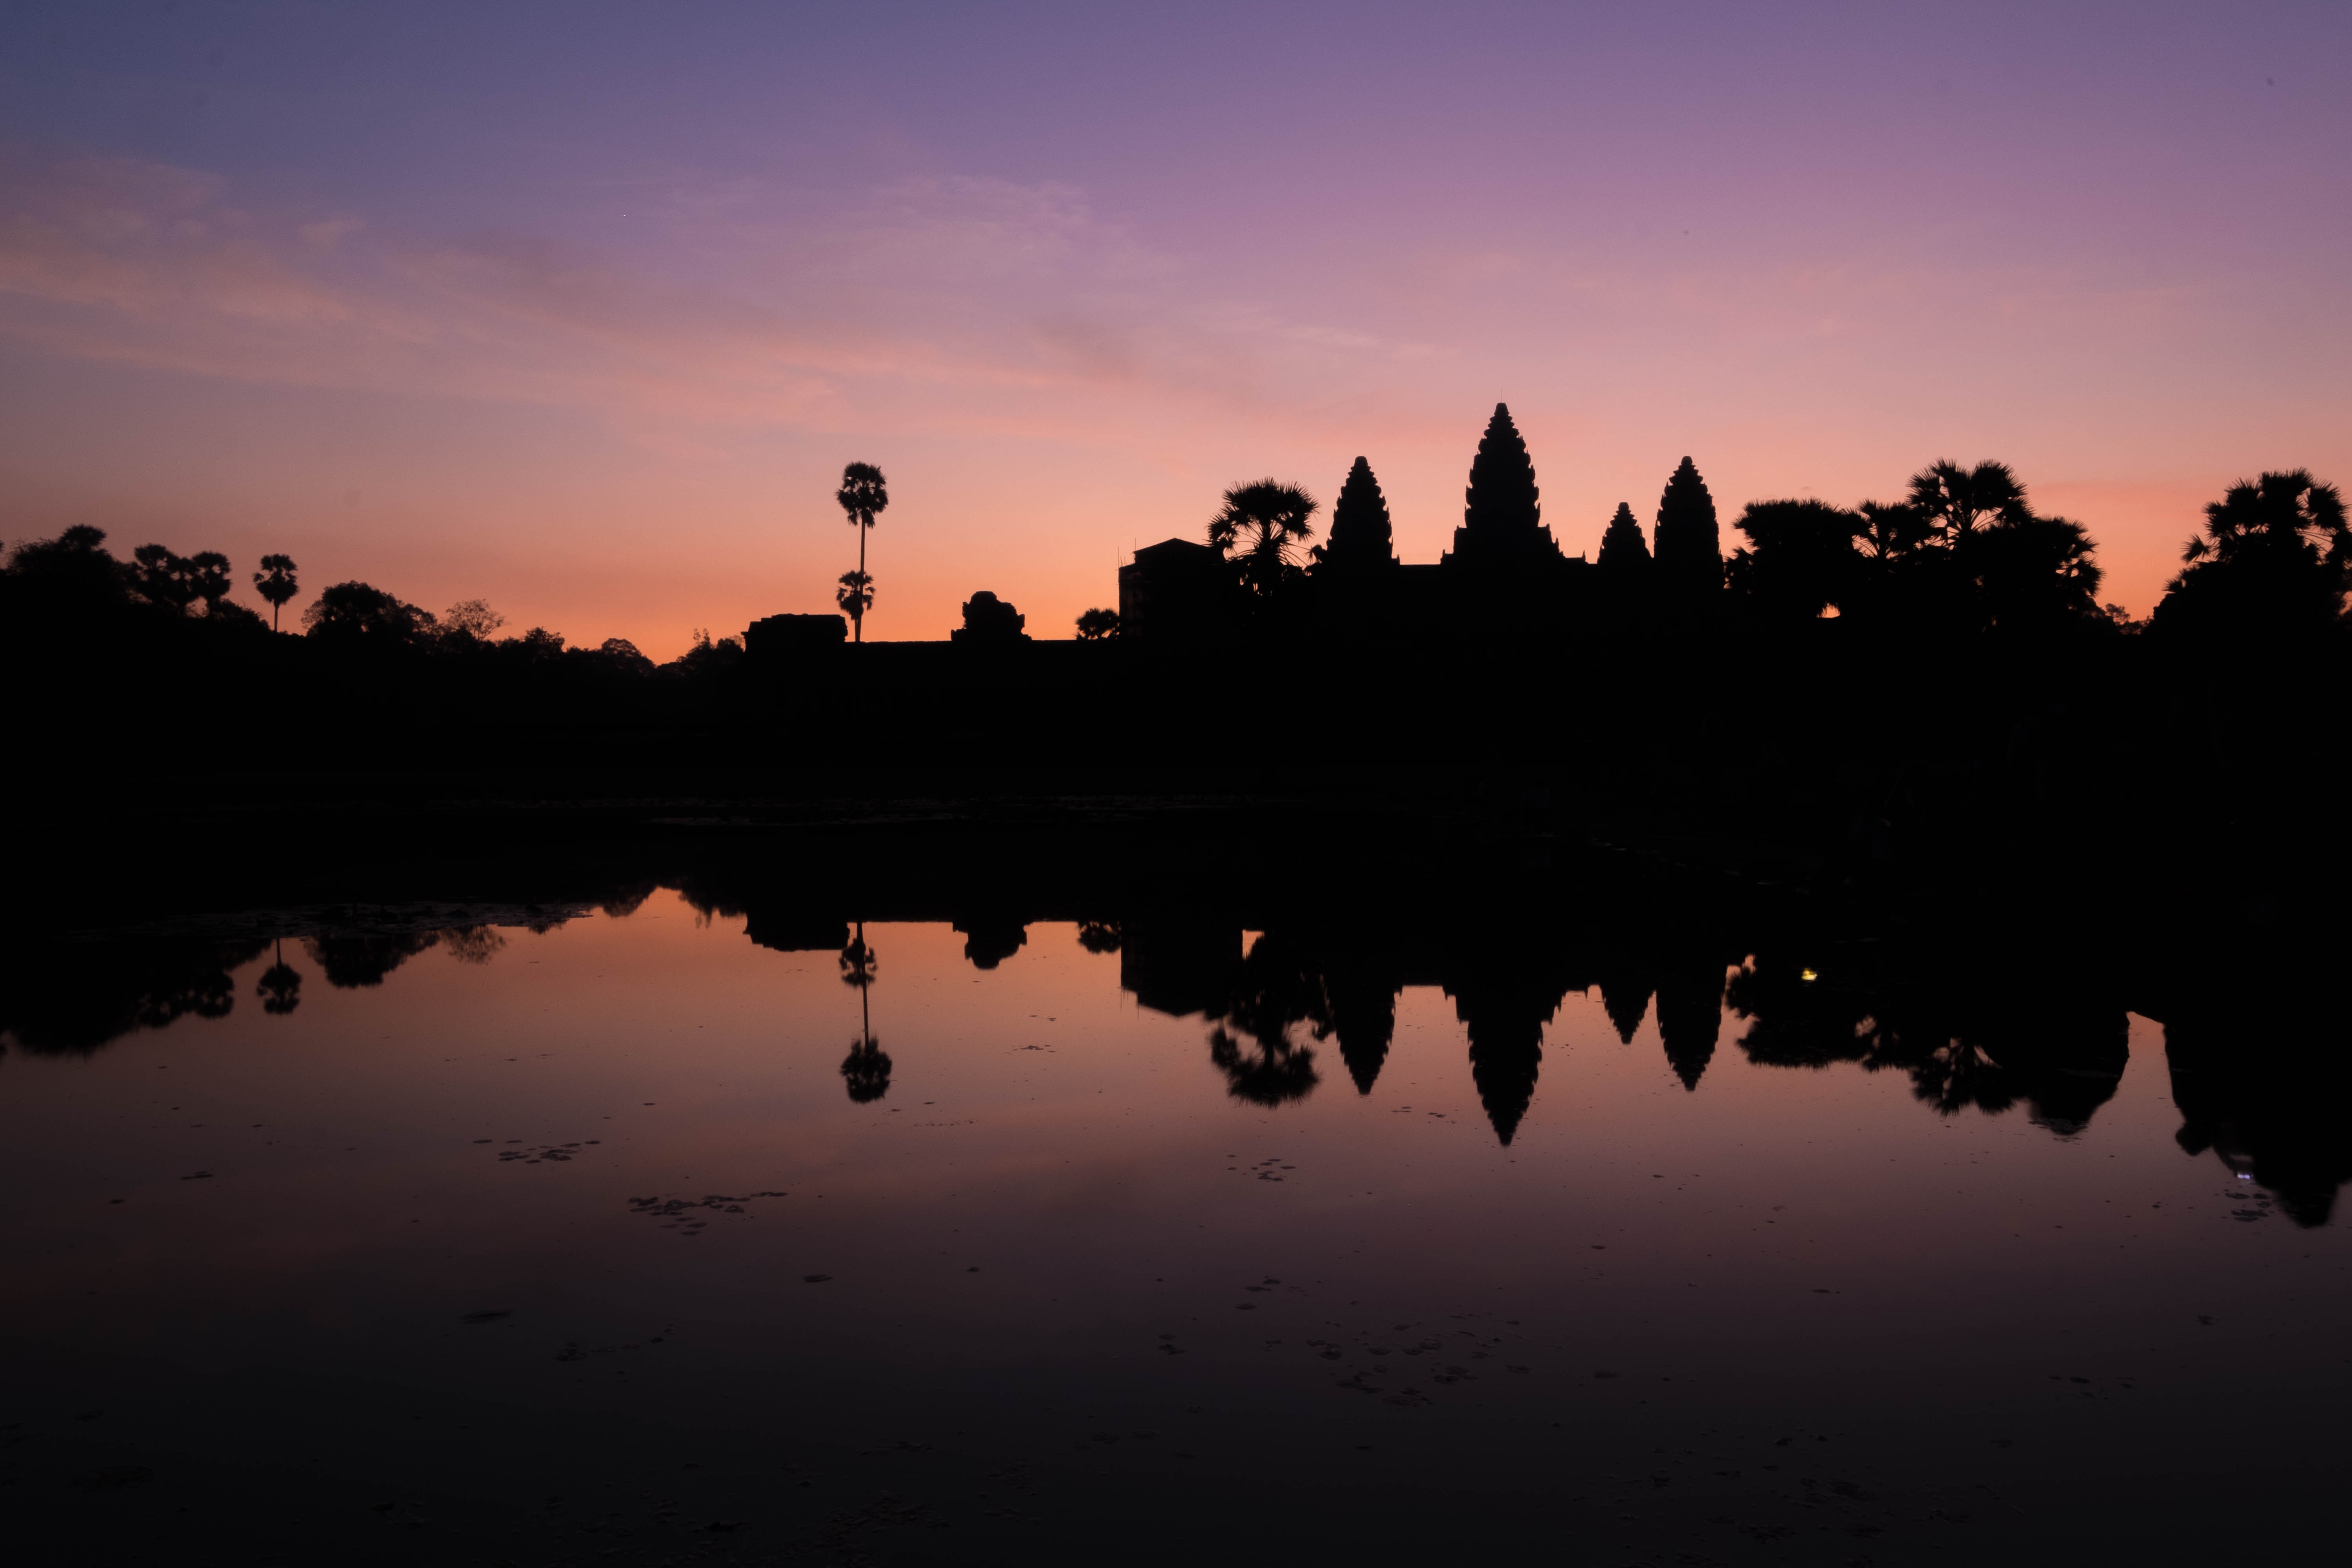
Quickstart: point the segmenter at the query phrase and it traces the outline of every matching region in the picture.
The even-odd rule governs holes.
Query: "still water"
[[[1454,1555],[1628,1563],[2179,1560],[2226,1546],[2264,1552],[2316,1539],[2343,1480],[2349,1248],[2323,1196],[2285,1201],[2184,1128],[2161,1025],[2119,1017],[2112,1056],[2009,1092],[1954,1094],[1948,1073],[1779,1064],[1753,972],[1668,992],[1535,987],[1524,1042],[1480,1040],[1471,1004],[1441,980],[1379,996],[1201,1005],[1137,940],[1103,926],[881,923],[794,940],[664,889],[638,901],[375,939],[244,943],[220,984],[199,979],[90,1049],[16,1039],[0,1061],[0,1491],[23,1562],[323,1563],[1273,1561]],[[1269,939],[1238,931],[1205,942],[1229,969]]]

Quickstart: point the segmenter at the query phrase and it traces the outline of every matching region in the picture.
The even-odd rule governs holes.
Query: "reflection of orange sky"
[[[2264,326],[2236,299],[2086,268],[1881,250],[1823,268],[1785,234],[1671,254],[1539,233],[1485,249],[1410,245],[1367,259],[1303,251],[1236,274],[1103,218],[1065,186],[916,180],[820,213],[750,198],[715,217],[683,191],[636,252],[496,235],[457,241],[393,232],[341,211],[271,210],[205,173],[88,159],[13,168],[0,246],[0,386],[16,392],[0,449],[0,532],[19,538],[95,521],[117,544],[225,549],[245,573],[264,551],[293,552],[308,590],[359,576],[435,609],[468,596],[582,642],[625,635],[658,658],[773,611],[823,609],[856,549],[829,496],[844,460],[880,463],[894,499],[873,539],[877,637],[940,637],[977,588],[1013,600],[1034,635],[1065,636],[1079,609],[1115,602],[1115,566],[1134,545],[1199,533],[1223,485],[1271,473],[1329,499],[1352,457],[1369,456],[1390,497],[1404,559],[1431,562],[1447,543],[1476,435],[1497,395],[1510,401],[1538,463],[1547,521],[1570,552],[1591,552],[1619,500],[1647,518],[1675,460],[1694,456],[1729,523],[1749,498],[1890,499],[1930,458],[2010,460],[2042,505],[2088,524],[2110,574],[2105,597],[2146,613],[2205,501],[2242,473],[2298,464],[2352,478],[2345,427],[2310,356],[2277,355],[2258,385],[2208,374],[2260,354]],[[684,281],[675,257],[721,258]]]

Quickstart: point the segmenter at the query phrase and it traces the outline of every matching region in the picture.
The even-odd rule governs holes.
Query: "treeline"
[[[1864,501],[1851,510],[1811,500],[1750,502],[1738,525],[1748,542],[1725,565],[1726,592],[1736,605],[1765,624],[1814,618],[1832,612],[1870,623],[1947,631],[2035,628],[2105,621],[2129,631],[2144,629],[2119,606],[2097,603],[2103,575],[2090,534],[2076,521],[2036,514],[2011,469],[1995,461],[1967,468],[1941,460],[1914,476],[1901,502]],[[2341,632],[2352,574],[2352,539],[2339,491],[2295,469],[2238,484],[2207,508],[2205,528],[2187,542],[2183,567],[2170,581],[2145,629],[2186,639],[2263,645]]]
[[[743,656],[740,640],[698,634],[686,656],[659,666],[622,637],[582,647],[542,626],[503,636],[504,618],[478,599],[435,614],[362,581],[327,586],[284,631],[233,599],[233,564],[216,551],[182,556],[152,543],[118,559],[100,530],[83,525],[14,549],[0,570],[0,647],[16,677],[8,727],[16,741],[46,762],[41,782],[135,760],[149,769],[445,768],[580,760],[603,749],[593,737],[699,721]],[[251,580],[275,617],[299,592],[298,565],[285,555],[269,555]]]
[[[85,525],[69,528],[56,538],[17,545],[0,567],[0,611],[12,627],[81,643],[138,635],[182,636],[187,647],[221,647],[278,629],[228,596],[235,587],[231,563],[217,551],[181,557],[158,543],[139,546],[126,563],[107,550],[103,531]],[[543,667],[559,662],[574,670],[615,676],[689,676],[740,657],[740,641],[698,632],[687,656],[658,667],[625,638],[608,638],[596,646],[567,647],[563,635],[541,627],[499,637],[506,618],[480,599],[461,602],[439,616],[363,582],[346,581],[325,588],[300,616],[301,630],[317,648],[344,655],[436,657],[475,660],[481,668]],[[277,613],[299,594],[298,565],[287,555],[266,555],[252,576],[254,589]]]
[[[2352,669],[2352,541],[2338,492],[2302,472],[2266,473],[2215,500],[2148,623],[2102,605],[2093,544],[2078,523],[2037,512],[2001,464],[1931,464],[1892,502],[1756,501],[1720,531],[1704,482],[1687,461],[1667,484],[1653,543],[1626,508],[1595,563],[1568,561],[1539,525],[1532,467],[1515,431],[1489,427],[1451,566],[1400,568],[1370,468],[1351,474],[1320,555],[1302,551],[1313,509],[1273,486],[1235,487],[1218,531],[1227,549],[1183,545],[1256,607],[1220,639],[1155,641],[1132,626],[1099,641],[836,645],[756,658],[725,637],[658,667],[620,638],[578,647],[544,627],[513,635],[478,600],[435,614],[360,582],[327,588],[283,634],[234,601],[230,562],[146,546],[119,560],[92,528],[16,547],[0,571],[0,647],[10,668],[16,786],[68,800],[169,795],[161,780],[204,772],[247,787],[302,774],[474,799],[499,770],[640,775],[630,795],[708,796],[721,774],[823,794],[985,791],[1016,777],[1049,793],[1234,789],[1364,796],[1404,782],[1460,791],[1543,830],[1601,834],[1716,857],[1762,847],[1770,864],[1843,886],[2056,885],[2200,900],[2236,911],[2311,905],[2352,856],[2311,814],[2343,767],[2339,695]],[[274,556],[253,577],[272,611],[296,595],[294,563]],[[1356,834],[1318,812],[1297,832]]]

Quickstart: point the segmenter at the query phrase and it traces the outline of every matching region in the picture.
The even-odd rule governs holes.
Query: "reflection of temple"
[[[2299,1007],[2275,993],[2235,999],[2234,1005],[2168,1007],[2164,1022],[2166,1055],[2173,1099],[2183,1118],[2177,1142],[2190,1154],[2212,1152],[2233,1174],[2245,1176],[2279,1195],[2279,1205],[2297,1225],[2326,1225],[2341,1185],[2352,1179],[2352,1066],[2345,1060],[2332,997],[2312,999]]]
[[[1446,921],[1372,927],[1303,922],[1296,931],[1276,926],[1244,952],[1238,917],[1198,911],[1124,921],[1120,952],[1122,986],[1142,1005],[1176,1016],[1203,1016],[1212,1024],[1212,1055],[1239,1098],[1266,1104],[1312,1089],[1311,1043],[1332,1039],[1359,1094],[1372,1093],[1393,1040],[1398,996],[1408,985],[1440,989],[1465,1030],[1471,1079],[1499,1142],[1510,1144],[1532,1103],[1541,1068],[1543,1034],[1569,994],[1601,987],[1611,1016],[1629,1040],[1656,991],[1669,1067],[1693,1089],[1713,1052],[1719,1019],[1723,960],[1701,956],[1665,962],[1605,951],[1591,939],[1539,925],[1485,932]]]
[[[264,939],[36,942],[0,951],[0,1041],[25,1052],[89,1052],[130,1033],[250,1006],[280,1016],[298,1006],[303,976],[284,958],[308,956],[313,984],[374,989],[435,945],[463,963],[500,963],[495,927],[543,930],[597,905],[625,912],[655,885],[677,887],[698,909],[742,917],[750,942],[777,952],[843,952],[856,942],[853,918],[952,923],[975,969],[1021,963],[1035,921],[1076,921],[1084,951],[1117,957],[1120,984],[1143,1008],[1201,1020],[1210,1062],[1240,1102],[1276,1105],[1314,1091],[1340,1067],[1358,1095],[1373,1095],[1387,1072],[1405,986],[1442,991],[1465,1034],[1467,1068],[1498,1142],[1510,1142],[1533,1111],[1546,1032],[1569,993],[1597,994],[1612,1032],[1695,1091],[1713,1067],[1728,1004],[1739,1054],[1757,1066],[1898,1072],[1938,1112],[2018,1110],[2056,1137],[2079,1135],[2115,1094],[2127,1060],[2125,1005],[2162,1025],[2181,1145],[2269,1188],[2300,1224],[2324,1224],[2352,1170],[2352,1067],[2342,1061],[2325,957],[2225,953],[2202,965],[2041,961],[1945,943],[1801,939],[1731,918],[1726,908],[1586,863],[1576,879],[1473,881],[1460,868],[1481,850],[1414,863],[1367,854],[1340,872],[1287,868],[1260,843],[1249,875],[1203,866],[1197,841],[1121,840],[1119,855],[1064,859],[1010,836],[878,860],[854,845],[862,880],[794,846],[765,861],[732,847],[682,875],[639,870],[566,889],[574,902],[370,905],[365,921],[340,909],[331,926],[287,921],[277,964]],[[891,1068],[862,1013],[843,1079],[853,1100],[882,1098]],[[1253,905],[1270,888],[1295,901]]]

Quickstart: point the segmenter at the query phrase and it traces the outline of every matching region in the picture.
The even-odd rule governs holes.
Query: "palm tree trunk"
[[[865,606],[864,596],[868,590],[865,573],[866,535],[869,526],[862,517],[859,522],[860,530],[859,585],[858,590],[860,596],[858,614],[854,618],[855,641],[862,647],[862,618]]]

